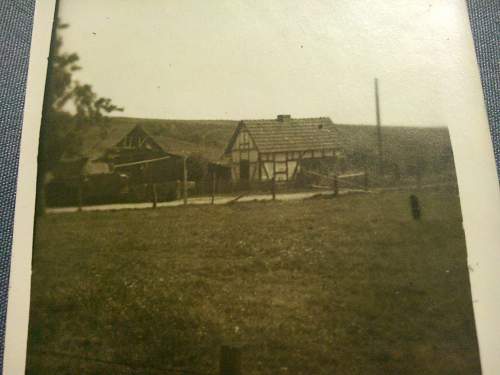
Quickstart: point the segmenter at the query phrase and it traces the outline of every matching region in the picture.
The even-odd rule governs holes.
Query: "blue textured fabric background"
[[[498,175],[500,181],[500,71],[499,67],[500,59],[500,0],[468,0],[469,16],[474,39],[476,52],[479,64],[481,77],[492,138],[493,142]]]
[[[4,348],[5,325],[12,239],[12,235],[16,190],[16,183],[19,155],[19,151],[29,56],[35,0],[0,0],[0,373],[2,373]]]
[[[19,149],[29,55],[35,0],[0,0],[0,370],[3,366],[3,356],[8,285],[9,277],[11,248]],[[500,2],[496,0],[468,0],[470,17],[480,68],[492,136],[494,143],[497,168],[500,172],[500,75],[498,64],[500,57],[498,40],[500,36],[499,24],[500,14]]]

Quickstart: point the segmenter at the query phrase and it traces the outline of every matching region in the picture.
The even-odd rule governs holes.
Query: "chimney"
[[[277,121],[282,122],[289,121],[291,119],[291,115],[287,114],[280,114],[282,115],[277,115]]]

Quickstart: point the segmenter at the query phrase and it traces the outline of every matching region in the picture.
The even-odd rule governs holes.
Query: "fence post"
[[[414,220],[419,220],[421,216],[421,210],[419,200],[417,196],[413,194],[410,197],[410,205],[412,213],[412,216]]]
[[[187,166],[187,158],[185,155],[183,158],[183,199],[184,205],[187,205],[187,185],[188,179]]]
[[[216,186],[216,173],[214,172],[212,172],[212,187],[211,204],[213,205],[215,200]]]
[[[272,201],[273,199],[273,202],[276,198],[276,180],[274,175],[271,182]]]
[[[156,208],[157,206],[157,190],[156,183],[153,183],[152,186],[152,192],[153,204],[153,208]]]
[[[82,211],[83,201],[83,176],[81,176],[79,177],[77,194],[78,204],[78,211]]]
[[[338,185],[338,177],[336,173],[333,177],[333,192],[334,196],[337,196],[339,192]]]
[[[231,345],[223,345],[221,348],[220,354],[219,375],[241,375],[241,348],[237,346]]]

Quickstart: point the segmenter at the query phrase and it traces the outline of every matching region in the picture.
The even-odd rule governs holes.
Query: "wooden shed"
[[[48,203],[52,205],[73,204],[77,196],[82,193],[87,202],[110,202],[125,199],[141,200],[147,199],[153,183],[159,190],[159,195],[171,196],[171,190],[177,190],[178,181],[182,181],[186,172],[189,188],[201,194],[210,186],[210,179],[214,177],[230,180],[229,169],[220,164],[219,160],[224,150],[224,142],[217,147],[205,142],[193,143],[172,136],[172,129],[177,123],[154,123],[146,122],[137,124],[131,121],[111,121],[103,124],[84,126],[75,130],[71,137],[80,141],[74,148],[68,148],[59,162],[51,173],[51,179],[47,186]],[[193,121],[179,126],[181,133],[184,125],[194,127],[199,124]],[[209,128],[203,122],[199,127]]]
[[[288,115],[278,115],[276,119],[268,120],[246,120],[240,121],[227,146],[224,153],[227,163],[231,168],[232,181],[263,181],[275,178],[276,181],[289,181],[294,180],[302,168],[312,162],[320,160],[334,166],[336,155],[339,148],[335,126],[328,117],[295,119]]]

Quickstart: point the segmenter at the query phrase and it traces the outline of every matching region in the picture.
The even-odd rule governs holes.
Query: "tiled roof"
[[[246,128],[250,134],[260,152],[293,151],[312,150],[329,149],[338,147],[337,132],[335,126],[329,118],[325,117],[313,118],[273,120],[245,120],[241,122],[241,126]]]

